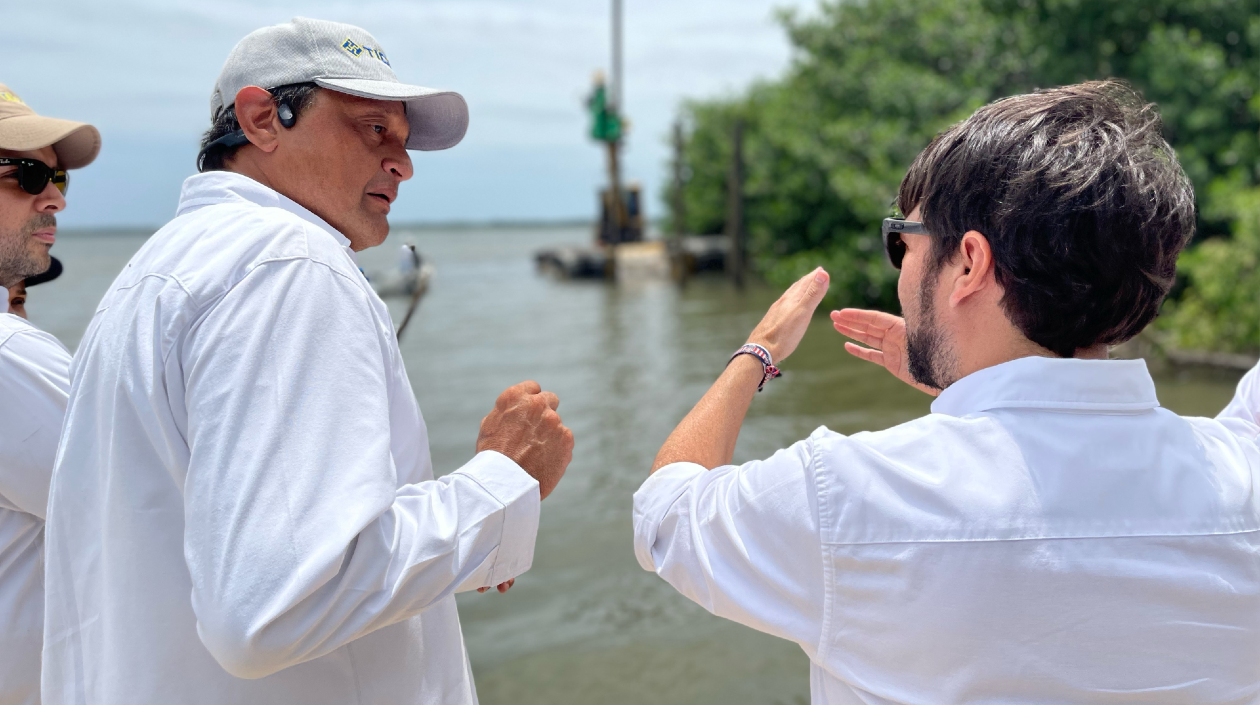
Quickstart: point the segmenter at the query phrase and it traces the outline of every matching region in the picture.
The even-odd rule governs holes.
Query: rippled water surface
[[[586,242],[586,228],[399,230],[382,247],[360,254],[360,263],[369,274],[392,268],[399,245],[410,238],[436,267],[433,285],[400,345],[430,431],[434,463],[440,474],[455,469],[472,456],[479,422],[504,387],[531,377],[561,397],[560,411],[577,438],[573,463],[560,487],[544,504],[534,566],[507,595],[466,593],[458,599],[482,703],[519,705],[577,703],[808,703],[808,662],[798,647],[714,618],[638,567],[631,549],[630,496],[645,477],[659,444],[706,388],[776,294],[763,288],[736,293],[720,278],[695,280],[683,289],[667,283],[619,284],[557,281],[534,271],[531,253],[546,245]],[[818,318],[781,377],[756,399],[736,451],[736,461],[766,456],[823,425],[845,433],[884,428],[926,413],[929,400],[878,369],[849,357],[826,319]],[[103,291],[149,232],[103,232],[60,235],[54,250],[68,270],[58,281],[32,289],[28,306],[32,321],[75,348]],[[1161,403],[1182,413],[1212,415],[1230,399],[1234,378],[1158,379]],[[391,312],[400,320],[406,302],[390,301]]]

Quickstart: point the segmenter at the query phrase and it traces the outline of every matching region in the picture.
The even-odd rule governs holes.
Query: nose
[[[409,180],[414,175],[413,166],[408,152],[404,149],[399,149],[397,153],[385,158],[382,163],[382,169],[388,173],[399,182]]]
[[[67,204],[64,196],[61,192],[53,183],[49,182],[41,193],[36,198],[34,206],[35,210],[40,213],[52,214],[61,211],[65,209]]]

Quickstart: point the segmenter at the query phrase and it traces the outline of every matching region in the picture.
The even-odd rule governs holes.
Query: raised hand
[[[933,396],[939,395],[940,390],[916,382],[909,373],[906,345],[906,329],[904,319],[884,312],[858,309],[844,309],[830,313],[834,328],[840,333],[869,347],[865,347],[849,342],[844,343],[846,351],[859,358],[882,366],[903,382]]]
[[[574,440],[572,432],[563,425],[557,411],[559,400],[555,394],[542,391],[540,385],[533,381],[526,381],[508,388],[498,397],[494,409],[482,420],[476,448],[478,452],[489,450],[497,451],[515,462],[539,482],[541,498],[545,499],[559,482],[572,458]]]
[[[761,345],[768,350],[776,366],[784,360],[796,349],[807,329],[812,315],[829,287],[829,275],[820,266],[796,282],[774,303],[749,337],[747,342]]]

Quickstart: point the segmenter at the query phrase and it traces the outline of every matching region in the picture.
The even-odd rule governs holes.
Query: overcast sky
[[[103,132],[103,151],[96,163],[74,175],[69,208],[59,220],[71,227],[157,225],[172,217],[182,179],[192,173],[198,135],[209,125],[209,92],[230,48],[249,31],[299,15],[353,23],[369,30],[381,44],[401,81],[460,91],[470,104],[471,125],[464,143],[444,153],[413,153],[417,176],[405,185],[392,215],[394,222],[576,218],[593,217],[595,185],[603,178],[603,152],[588,139],[583,101],[595,70],[608,67],[610,0],[307,0],[303,3],[278,0],[64,0],[60,2],[4,2],[0,14],[7,44],[0,79],[42,114],[92,122]],[[659,190],[667,170],[669,129],[682,99],[730,94],[757,78],[777,76],[790,62],[789,47],[774,14],[777,7],[813,8],[815,0],[626,0],[626,109],[633,124],[627,147],[625,177],[642,182],[652,197],[650,217],[659,216]]]

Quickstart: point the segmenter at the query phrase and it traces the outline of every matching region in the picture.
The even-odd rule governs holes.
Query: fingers
[[[541,396],[547,403],[550,409],[557,410],[560,402],[558,396],[551,392],[541,392]]]
[[[801,279],[805,282],[804,300],[810,307],[811,313],[821,301],[829,287],[829,274],[821,267],[819,267]]]
[[[880,351],[872,348],[867,348],[847,341],[844,345],[846,351],[855,356],[863,360],[877,364],[883,365],[884,354]]]
[[[832,322],[855,330],[868,332],[885,331],[904,325],[904,320],[900,317],[884,312],[869,310],[847,308],[839,311],[832,311],[831,316]]]
[[[542,390],[540,385],[536,381],[530,380],[529,380],[516,384],[513,388],[517,389],[526,394],[539,394]]]
[[[506,593],[514,584],[515,580],[514,578],[502,583],[498,584],[496,588],[500,594]],[[492,588],[488,586],[479,588],[475,591],[479,593],[484,593],[490,590]]]
[[[865,330],[855,329],[833,321],[833,326],[838,333],[855,340],[867,346],[878,349],[883,349],[884,337],[882,333],[876,334],[869,333]]]

